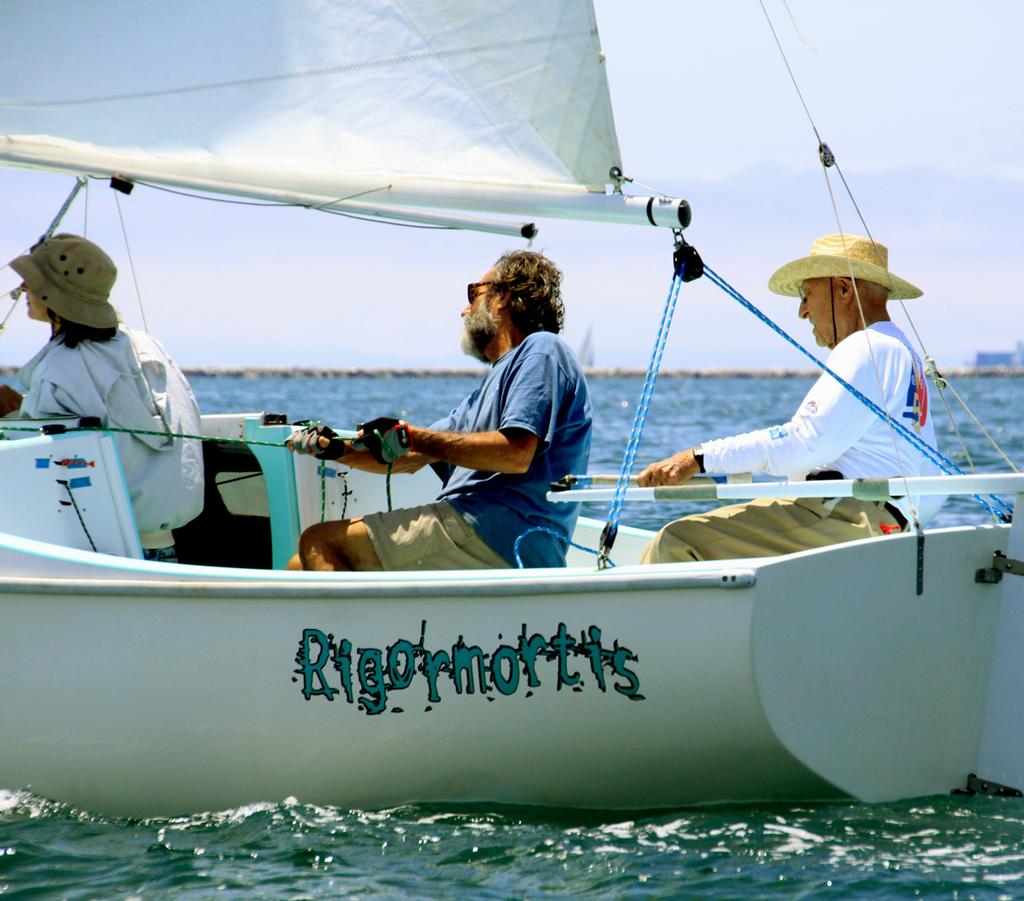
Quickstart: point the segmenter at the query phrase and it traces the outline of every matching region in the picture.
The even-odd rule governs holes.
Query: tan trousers
[[[894,517],[881,503],[845,498],[839,500],[812,498],[808,499],[760,499],[682,518],[666,525],[643,551],[640,562],[645,564],[727,559],[778,555],[885,534],[900,529]]]
[[[490,548],[460,513],[445,500],[421,506],[371,514],[362,519],[384,570],[432,570],[496,568],[509,568],[509,564]]]

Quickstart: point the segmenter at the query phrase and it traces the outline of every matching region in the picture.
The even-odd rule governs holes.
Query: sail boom
[[[97,177],[117,176],[142,183],[342,212],[528,236],[525,223],[485,223],[441,211],[549,218],[680,228],[690,224],[690,207],[683,199],[590,192],[581,187],[561,185],[524,186],[384,176],[327,174],[231,165],[199,159],[176,160],[106,153],[100,149],[27,138],[0,138],[0,163],[13,166]]]

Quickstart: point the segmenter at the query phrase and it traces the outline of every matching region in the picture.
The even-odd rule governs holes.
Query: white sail
[[[7,50],[0,59],[0,160],[15,164],[102,175],[108,174],[310,204],[357,199],[361,203],[513,212],[566,194],[589,209],[602,200],[611,167],[622,167],[591,0],[331,0],[181,0],[175,3],[99,0],[7,0],[0,22],[0,39]],[[629,204],[631,216],[648,221],[644,199]]]

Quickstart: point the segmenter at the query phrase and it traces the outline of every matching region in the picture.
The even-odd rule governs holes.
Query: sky
[[[1022,254],[1024,207],[1024,106],[1018,98],[1024,70],[1016,43],[1024,29],[1024,5],[1008,0],[964,4],[861,0],[856,4],[764,0],[814,122],[836,155],[872,235],[890,247],[890,268],[926,292],[906,305],[926,349],[942,367],[962,366],[979,350],[1008,350],[1024,338]],[[140,187],[119,202],[131,245],[134,280],[111,190],[93,182],[87,204],[76,203],[63,227],[88,234],[109,251],[122,271],[113,298],[128,326],[148,328],[183,365],[457,367],[474,365],[458,349],[466,282],[477,280],[501,252],[524,244],[493,235],[387,227],[304,210],[237,207],[176,197]],[[816,139],[757,0],[595,0],[625,173],[663,193],[688,198],[694,211],[687,237],[716,271],[813,350],[810,327],[797,319],[795,301],[769,294],[766,280],[778,265],[806,254],[814,237],[839,230],[817,155]],[[668,230],[540,220],[534,247],[552,257],[565,272],[566,339],[577,348],[590,330],[598,367],[646,367],[671,276],[671,235]],[[684,286],[662,366],[677,369],[807,367],[803,358],[704,279]],[[44,230],[72,184],[68,177],[0,167],[0,258],[20,254]],[[16,308],[0,338],[0,365],[19,365],[44,342],[46,331]],[[864,233],[856,213],[833,176],[842,230]],[[0,292],[19,281],[3,269]],[[897,305],[892,318],[907,324]]]

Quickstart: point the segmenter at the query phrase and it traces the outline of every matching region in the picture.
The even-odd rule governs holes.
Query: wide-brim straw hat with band
[[[33,250],[30,254],[19,256],[10,263],[11,268],[21,276],[29,290],[50,309],[64,320],[95,328],[117,327],[117,314],[108,299],[117,274],[116,266],[103,250],[87,239],[72,234],[58,234]]]
[[[888,250],[885,245],[862,236],[834,234],[821,237],[814,241],[809,255],[786,264],[776,271],[769,280],[769,289],[775,293],[788,296],[801,296],[803,282],[807,279],[819,277],[849,277],[877,284],[888,289],[890,299],[909,299],[920,297],[923,293],[919,288],[891,273],[888,268]]]

